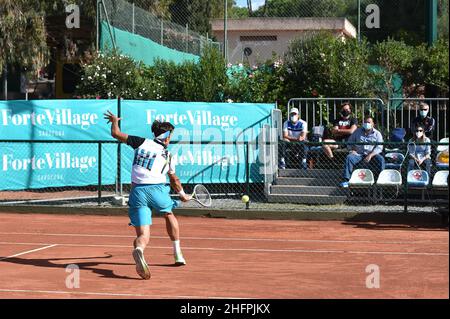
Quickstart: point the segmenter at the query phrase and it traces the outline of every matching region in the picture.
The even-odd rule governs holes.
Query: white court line
[[[183,249],[186,250],[198,250],[221,251],[237,251],[256,252],[254,253],[263,252],[276,252],[299,253],[333,253],[356,254],[374,254],[397,255],[442,256],[450,256],[446,253],[413,252],[377,251],[361,251],[339,250],[322,250],[300,249],[278,249],[240,248],[220,248],[198,247],[188,247],[184,246]],[[65,244],[61,243],[56,245],[60,246],[73,247],[93,247],[116,248],[131,248],[131,245],[110,245],[78,244]],[[0,244],[17,245],[29,245],[33,244],[38,245],[48,245],[43,243],[24,243],[4,242],[0,242]],[[172,249],[172,247],[166,246],[151,246],[147,249]]]
[[[284,239],[256,238],[237,238],[229,237],[231,238],[223,237],[184,237],[183,235],[182,239],[197,240],[210,240],[239,241],[243,241],[284,242],[301,242],[334,243],[353,243],[388,244],[400,244],[404,245],[415,244],[419,244],[448,245],[448,242],[426,242],[422,241],[394,242],[375,241],[367,240],[318,240],[310,239],[312,240],[304,239]],[[10,232],[0,232],[0,235],[27,235],[50,236],[82,237],[93,237],[116,238],[134,238],[137,236],[123,235],[97,234],[72,234],[50,233],[32,233]],[[151,236],[151,238],[163,239],[167,239],[167,236]]]
[[[234,297],[224,297],[220,296],[216,297],[204,296],[186,296],[180,295],[182,296],[170,295],[149,295],[135,294],[119,293],[85,292],[74,291],[68,292],[69,291],[64,291],[48,290],[50,291],[42,290],[35,290],[13,289],[0,289],[0,292],[19,293],[30,293],[53,294],[66,294],[87,295],[108,296],[131,297],[159,298],[167,298],[196,299],[248,299],[250,298]]]
[[[0,258],[0,261],[11,258],[19,256],[30,253],[46,249],[59,245],[57,244],[50,244],[44,247],[39,248],[27,251],[16,254],[6,257]],[[36,245],[42,245],[40,244],[33,244]]]

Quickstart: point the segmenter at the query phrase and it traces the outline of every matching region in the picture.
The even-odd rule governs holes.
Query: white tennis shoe
[[[140,249],[137,248],[133,250],[132,255],[135,261],[136,265],[136,271],[139,276],[146,280],[151,278],[151,276],[148,265],[147,264],[144,257],[143,253],[144,252]]]
[[[175,265],[179,266],[186,265],[186,262],[182,254],[180,253],[181,254],[177,254],[173,255],[175,256]]]

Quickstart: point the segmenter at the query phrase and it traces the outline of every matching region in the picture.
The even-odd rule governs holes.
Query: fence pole
[[[228,13],[227,6],[227,0],[225,0],[224,3],[224,47],[223,51],[225,62],[226,63],[228,63],[228,51],[227,47],[228,37],[227,31],[228,33],[227,26]]]
[[[135,31],[135,5],[133,1],[132,6],[132,32],[134,35]]]
[[[246,166],[245,164],[246,170],[246,195],[249,196],[250,192],[250,178],[249,159],[249,143],[247,140],[246,145]],[[247,201],[246,204],[246,209],[249,209],[249,201]]]
[[[189,33],[188,25],[187,23],[185,28],[186,34],[186,53],[188,53],[188,45],[189,45],[188,41]]]
[[[121,143],[118,143],[117,154],[117,183],[119,187],[119,191],[121,197],[122,196],[122,192],[121,173]],[[117,115],[120,119],[121,115],[121,98],[119,95],[118,100],[118,115]],[[119,124],[119,129],[121,128],[121,124],[119,120],[118,126]]]
[[[164,40],[163,39],[164,33],[163,28],[164,28],[163,24],[163,20],[161,20],[161,24],[160,37],[160,44],[162,45],[164,44]]]
[[[102,191],[101,192],[102,184],[102,144],[100,141],[98,144],[98,205],[101,205]]]
[[[407,177],[408,173],[407,166],[405,167],[405,171],[406,171],[404,182],[404,213],[407,213],[408,211],[408,188]],[[408,164],[403,163],[402,167],[403,166],[407,165]],[[402,168],[403,167],[399,168],[402,169]],[[406,163],[406,160],[405,161]]]
[[[359,0],[357,1],[358,11],[358,26],[357,24],[358,32],[357,30],[358,34],[358,42],[361,42],[361,33],[360,35],[361,31],[361,0]]]
[[[96,49],[97,53],[99,50],[99,46],[100,30],[100,13],[99,4],[100,0],[97,0],[96,3]]]

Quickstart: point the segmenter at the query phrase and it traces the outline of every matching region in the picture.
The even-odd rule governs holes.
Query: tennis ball
[[[242,201],[243,203],[247,203],[249,200],[249,196],[247,195],[243,195],[242,197]]]

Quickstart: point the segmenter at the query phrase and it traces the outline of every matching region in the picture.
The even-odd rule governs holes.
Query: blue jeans
[[[282,141],[281,140],[279,144],[281,149],[281,158],[285,158],[285,162],[290,163],[287,165],[293,167],[297,168],[302,168],[307,169],[306,161],[308,152],[308,146],[302,143]],[[290,152],[288,156],[288,148]],[[281,161],[279,165],[282,165]]]
[[[430,176],[431,168],[431,160],[429,159],[427,159],[420,165],[421,169],[422,169],[425,164],[425,168],[429,176],[432,177]],[[417,169],[419,169],[418,168],[417,164],[416,164],[414,159],[410,159],[408,163],[408,173],[410,170]]]
[[[347,155],[345,163],[344,172],[344,177],[346,180],[350,180],[353,171],[356,165],[363,161],[366,155],[359,154],[355,154],[351,153],[351,154]],[[368,168],[373,170],[375,177],[385,168],[385,162],[384,157],[378,154],[373,157],[369,163],[364,162],[364,166]]]

